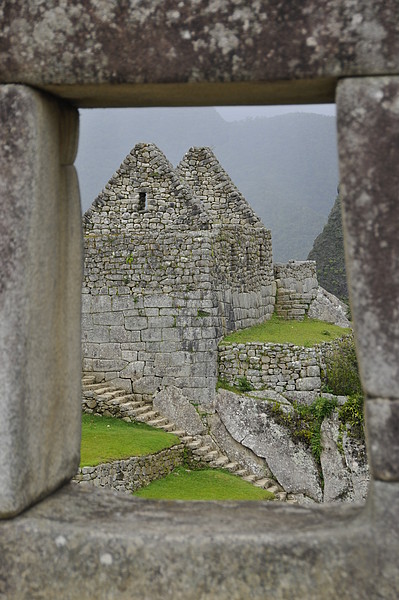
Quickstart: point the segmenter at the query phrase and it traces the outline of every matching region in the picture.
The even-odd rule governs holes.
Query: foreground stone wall
[[[159,479],[168,475],[177,467],[182,465],[184,460],[184,446],[180,444],[173,447],[161,451],[155,454],[133,457],[101,464],[93,467],[86,466],[79,469],[78,474],[74,477],[74,481],[81,486],[92,486],[120,491],[130,493],[147,485],[153,481]]]
[[[61,3],[28,1],[4,2],[0,32],[1,125],[7,133],[1,146],[3,231],[2,301],[7,308],[3,319],[6,361],[0,361],[2,383],[1,410],[7,417],[0,438],[2,496],[0,514],[9,517],[8,495],[12,495],[15,518],[1,521],[0,556],[1,594],[17,599],[31,597],[111,598],[192,599],[202,595],[220,600],[263,599],[267,593],[281,600],[298,596],[315,600],[379,598],[397,600],[399,587],[398,553],[399,469],[398,423],[399,393],[397,300],[399,296],[398,184],[399,6],[394,0],[378,4],[373,0],[314,0],[254,3],[239,0],[187,2],[172,11],[170,3],[124,4],[88,2]],[[76,205],[77,191],[68,159],[55,165],[43,142],[56,138],[60,130],[48,111],[38,112],[33,102],[10,110],[9,91],[20,100],[34,88],[55,94],[57,106],[69,99],[74,106],[169,105],[252,103],[336,102],[346,260],[361,377],[366,396],[366,418],[372,485],[366,506],[299,508],[258,503],[169,503],[130,501],[111,492],[79,489],[70,485],[50,493],[69,477],[79,449],[77,410],[79,377],[75,367],[65,376],[65,357],[79,359],[79,310],[66,319],[66,336],[59,335],[59,309],[47,287],[64,298],[80,296],[80,277],[69,254],[65,266],[48,268],[57,248],[77,248],[61,210]],[[29,274],[40,287],[43,297],[20,284]],[[59,474],[50,490],[47,485],[49,468],[56,464]],[[75,134],[68,118],[61,147]],[[20,275],[11,279],[7,270],[15,260]],[[53,372],[48,368],[48,356],[60,358]],[[28,418],[26,406],[34,407],[34,418]],[[61,197],[57,181],[66,187]],[[51,227],[52,239],[45,237]]]

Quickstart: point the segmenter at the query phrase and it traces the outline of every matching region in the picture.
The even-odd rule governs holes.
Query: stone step
[[[268,478],[261,478],[263,479],[259,479],[254,482],[254,485],[261,488],[267,489],[267,485],[268,486],[272,485],[271,480]]]
[[[196,450],[200,448],[202,444],[203,443],[199,440],[193,440],[195,441],[188,442],[187,445],[191,450]]]
[[[250,483],[254,483],[256,480],[256,476],[252,474],[247,475],[243,476],[242,475],[242,479]]]
[[[166,418],[161,417],[148,421],[147,422],[148,426],[157,427],[161,425],[164,425],[168,424],[168,420]]]
[[[235,473],[239,468],[239,467],[238,463],[234,462],[229,462],[223,467],[227,470],[232,473]]]
[[[281,491],[276,485],[275,485],[268,487],[267,490],[268,491],[276,495],[278,493]]]
[[[137,401],[129,401],[118,405],[121,412],[125,412],[131,410],[139,408],[144,406],[144,403]],[[112,405],[114,402],[113,400]]]
[[[201,456],[201,457],[206,455],[207,454],[212,450],[211,446],[207,445],[203,445],[205,446],[201,446],[194,450],[194,453],[197,455]]]
[[[245,469],[240,469],[240,468],[233,473],[236,475],[242,477],[244,477],[248,475],[248,471]]]
[[[205,462],[210,462],[216,460],[219,455],[219,452],[216,450],[212,450],[203,456],[203,460],[207,461]]]
[[[174,430],[175,426],[173,423],[167,422],[167,423],[162,425],[156,426],[156,428],[161,429],[167,432],[176,434],[175,433],[173,430]]]
[[[86,385],[82,388],[86,391],[94,391],[98,392],[103,389],[104,393],[113,389],[109,386],[107,386],[103,381],[102,383],[98,383]]]
[[[139,420],[148,423],[149,421],[154,419],[159,416],[159,413],[158,412],[149,410],[148,412],[142,413],[140,415],[136,416],[137,420]]]
[[[279,490],[280,492],[280,489],[276,483],[273,479],[269,479],[268,484],[264,485],[266,486],[263,488],[268,490],[272,487],[277,487]]]
[[[120,404],[123,404],[127,402],[137,402],[135,395],[131,394],[123,394],[114,399],[120,402]]]
[[[171,432],[178,437],[179,437],[182,442],[185,442],[185,438],[189,438],[189,440],[193,440],[192,436],[186,436],[186,432],[182,430],[176,429],[174,429],[175,425],[173,425],[173,429]]]
[[[211,466],[217,468],[221,468],[226,466],[229,462],[229,461],[228,457],[224,456],[219,456],[216,460],[211,463]]]
[[[194,437],[190,435],[182,435],[181,437],[181,441],[184,443],[188,444],[190,442],[194,441]]]
[[[281,492],[281,491],[275,494],[275,495],[278,500],[284,502],[287,500],[287,492]]]
[[[138,416],[151,412],[151,407],[147,405],[142,405],[144,406],[141,406],[132,410],[132,412],[134,416]]]
[[[82,378],[82,386],[93,384],[97,383],[96,382],[96,380],[95,376],[91,375],[84,375]]]

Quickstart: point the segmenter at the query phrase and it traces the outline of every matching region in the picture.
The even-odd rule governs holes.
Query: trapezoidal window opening
[[[138,208],[138,212],[142,212],[141,213],[145,211],[147,207],[147,193],[145,192],[139,192],[139,199]]]

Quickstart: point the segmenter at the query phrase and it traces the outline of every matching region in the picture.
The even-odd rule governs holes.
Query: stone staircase
[[[267,477],[258,477],[242,467],[239,463],[231,461],[220,449],[209,435],[189,435],[154,409],[151,400],[139,398],[133,394],[129,393],[124,390],[115,388],[111,383],[104,382],[98,383],[94,375],[84,374],[82,380],[82,407],[84,412],[120,418],[126,422],[137,421],[146,423],[152,427],[160,429],[178,436],[182,443],[191,451],[193,460],[212,468],[222,468],[250,483],[273,493],[277,501],[282,501],[294,504],[298,503],[294,496],[285,492],[281,486],[272,479]]]

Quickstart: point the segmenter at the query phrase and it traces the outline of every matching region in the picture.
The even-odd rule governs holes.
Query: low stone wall
[[[275,281],[277,290],[276,301],[276,312],[278,316],[284,319],[302,320],[307,313],[311,303],[317,297],[318,285],[315,261],[290,261],[287,263],[276,263],[274,266]]]
[[[239,385],[239,380],[244,376],[255,389],[270,388],[279,393],[294,392],[310,392],[319,394],[321,389],[321,379],[320,375],[321,363],[321,348],[317,346],[309,348],[301,347],[290,344],[252,343],[243,344],[237,343],[219,345],[219,378],[224,380],[231,385]]]
[[[84,467],[79,469],[78,474],[74,477],[74,481],[78,484],[83,485],[92,485],[98,487],[107,488],[129,493],[147,485],[153,481],[162,478],[169,474],[177,467],[183,464],[184,456],[184,444],[179,444],[173,447],[165,449],[155,454],[140,456],[101,464],[94,467]]]

